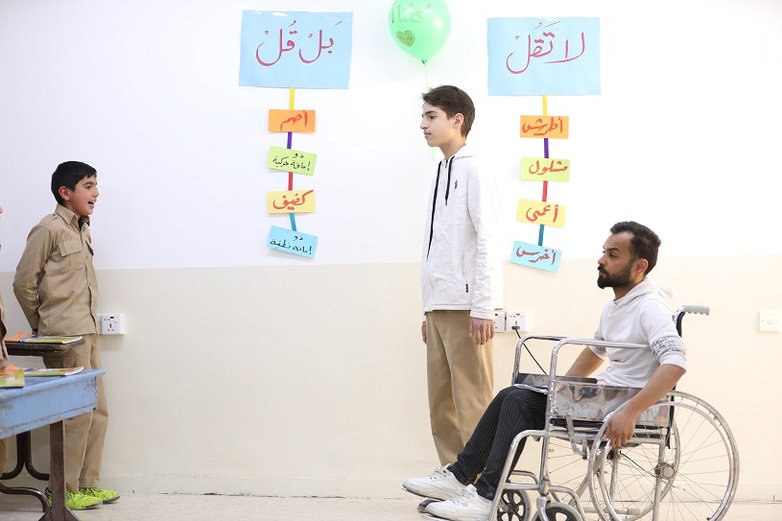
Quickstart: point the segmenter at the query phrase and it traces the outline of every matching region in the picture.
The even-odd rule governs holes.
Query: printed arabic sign
[[[566,17],[562,18],[498,18],[488,19],[488,95],[513,95],[517,96],[532,95],[587,95],[600,94],[600,69],[599,18]]]
[[[242,24],[240,66],[240,86],[301,88],[344,89],[348,87],[352,46],[352,13],[273,12],[243,11]]]

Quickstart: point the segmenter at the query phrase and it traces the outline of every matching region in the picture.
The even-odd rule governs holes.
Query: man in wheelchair
[[[654,404],[673,388],[686,370],[686,350],[672,318],[669,291],[654,284],[647,276],[656,264],[661,239],[649,228],[633,221],[624,221],[612,226],[598,263],[598,287],[613,289],[614,298],[605,305],[594,337],[599,340],[649,345],[652,349],[600,348],[592,346],[584,348],[566,375],[588,377],[607,359],[610,366],[596,377],[600,384],[642,388],[610,421],[606,429],[606,435],[614,447],[622,446],[633,436],[638,415]],[[425,506],[427,514],[454,521],[484,521],[488,519],[501,474],[513,440],[521,431],[545,428],[546,395],[530,390],[511,386],[500,391],[485,411],[472,436],[454,463],[437,469],[430,476],[407,479],[402,486],[406,491],[436,500]],[[525,443],[523,438],[517,451],[520,455]]]

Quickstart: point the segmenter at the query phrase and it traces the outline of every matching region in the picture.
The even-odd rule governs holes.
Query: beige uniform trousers
[[[493,398],[493,345],[491,341],[481,346],[475,344],[470,335],[470,311],[441,311],[426,312],[427,360],[427,370],[431,431],[441,465],[452,464],[472,434],[486,408]]]
[[[8,442],[9,438],[0,439],[0,475],[3,473],[8,459]]]
[[[80,487],[99,487],[100,471],[108,418],[107,404],[103,382],[103,377],[99,376],[97,380],[98,402],[95,411],[64,420],[64,446],[66,490],[77,493]],[[84,335],[84,344],[71,348],[65,355],[44,358],[45,367],[73,367],[82,366],[86,369],[101,369],[97,334]]]

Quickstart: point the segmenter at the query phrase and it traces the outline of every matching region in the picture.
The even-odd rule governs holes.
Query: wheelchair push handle
[[[679,311],[679,313],[692,314],[698,314],[709,315],[710,311],[709,306],[695,305],[684,305]]]
[[[682,325],[683,317],[687,314],[698,314],[709,315],[710,309],[708,306],[698,305],[684,305],[675,312],[674,317],[675,322],[677,331],[680,336],[682,336]]]

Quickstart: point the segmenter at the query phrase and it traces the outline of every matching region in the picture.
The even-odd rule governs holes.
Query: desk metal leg
[[[32,458],[32,449],[31,430],[17,435],[17,449],[18,457],[23,458],[24,465],[29,474],[36,479],[43,481],[48,481],[50,476],[47,473],[41,472],[34,468]]]
[[[43,481],[48,481],[49,474],[36,470],[32,460],[32,449],[31,432],[27,431],[16,435],[16,452],[17,460],[15,468],[3,474],[0,478],[4,480],[12,479],[18,476],[25,467],[29,474],[36,479]]]
[[[66,501],[66,489],[64,471],[64,429],[63,422],[59,421],[50,425],[50,443],[51,463],[50,467],[52,500],[52,505],[40,519],[39,521],[79,521],[77,516],[67,508]]]
[[[49,480],[49,475],[37,471],[32,467],[31,433],[28,431],[17,435],[16,440],[17,451],[16,449],[17,460],[15,468],[3,474],[0,479],[5,480],[12,479],[18,476],[25,467],[26,467],[32,476],[40,480]],[[36,488],[28,487],[8,487],[0,482],[0,493],[8,494],[31,495],[37,498],[41,503],[43,512],[46,512],[49,507],[47,499],[44,493]]]
[[[25,433],[21,433],[16,435],[16,463],[15,468],[4,473],[0,477],[0,479],[5,480],[12,479],[18,476],[24,468],[26,459],[23,452],[24,448],[21,440]],[[29,434],[28,430],[27,434]]]
[[[46,512],[49,507],[47,499],[44,493],[37,489],[30,487],[8,487],[1,483],[0,484],[0,493],[6,494],[33,495],[41,502],[43,512]]]

